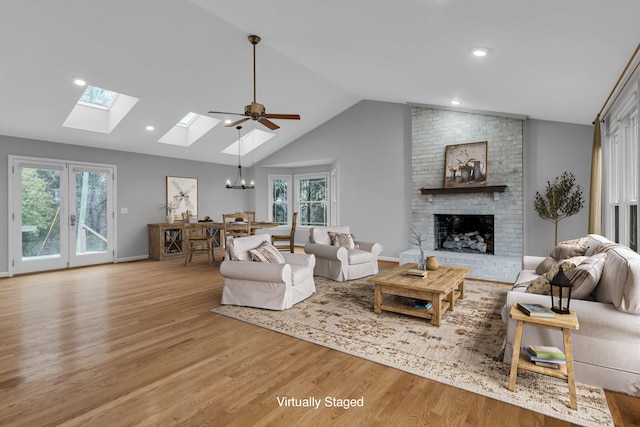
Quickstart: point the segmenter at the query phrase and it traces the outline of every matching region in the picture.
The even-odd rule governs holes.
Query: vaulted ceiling
[[[452,98],[463,101],[458,108],[517,114],[539,119],[590,125],[640,40],[640,3],[636,0],[549,0],[527,1],[499,0],[352,0],[348,1],[252,0],[0,0],[0,134],[65,143],[235,165],[237,156],[220,152],[237,139],[237,130],[219,124],[189,147],[162,144],[157,141],[189,111],[205,115],[210,110],[242,113],[253,97],[252,48],[246,37],[251,33],[263,37],[257,48],[257,101],[265,105],[268,112],[301,114],[301,121],[280,120],[276,136],[249,155],[256,162],[290,143],[362,99],[447,106]],[[71,82],[76,75],[85,78],[90,84],[138,98],[138,102],[109,135],[61,126],[84,91]],[[472,47],[487,47],[490,53],[482,59],[471,55]],[[269,130],[250,120],[243,131],[254,128]],[[153,132],[145,130],[146,125],[156,126]]]

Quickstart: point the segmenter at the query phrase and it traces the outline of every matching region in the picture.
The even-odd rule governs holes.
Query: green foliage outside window
[[[328,200],[327,178],[312,178],[310,179],[301,179],[299,187],[300,193],[299,201],[300,205],[299,218],[300,216],[300,225],[305,226],[327,226]]]

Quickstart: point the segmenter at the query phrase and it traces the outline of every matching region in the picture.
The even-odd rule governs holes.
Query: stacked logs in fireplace
[[[461,251],[464,249],[474,250],[483,253],[487,253],[487,244],[484,237],[480,235],[477,231],[460,234],[450,234],[442,244],[442,249],[453,250],[457,250]]]
[[[490,254],[494,253],[494,215],[467,215],[445,214],[434,214],[436,249],[451,251]]]

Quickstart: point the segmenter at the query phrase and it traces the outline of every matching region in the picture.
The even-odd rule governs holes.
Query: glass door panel
[[[59,165],[42,163],[40,164],[20,163],[14,166],[15,183],[13,204],[15,209],[12,218],[15,225],[12,229],[14,236],[15,246],[13,261],[13,266],[18,273],[64,268],[67,262],[66,254],[67,248],[67,231],[63,219],[66,215],[64,204],[65,196],[66,176],[64,167]]]
[[[106,165],[74,164],[30,158],[21,158],[10,156],[12,190],[11,205],[10,274],[17,274],[110,262],[115,261],[114,241],[114,190],[115,168]]]
[[[70,228],[74,234],[74,240],[70,243],[72,248],[70,262],[70,266],[76,266],[113,261],[112,235],[113,217],[109,214],[113,212],[111,197],[112,170],[108,169],[97,169],[78,166],[71,166],[72,175],[70,179],[74,182],[70,219]]]

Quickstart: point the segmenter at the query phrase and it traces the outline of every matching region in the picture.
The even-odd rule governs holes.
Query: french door
[[[12,191],[9,216],[10,248],[9,274],[25,273],[112,262],[115,260],[114,241],[115,216],[114,211],[114,194],[115,166],[85,163],[71,163],[60,161],[10,156],[10,187]]]

